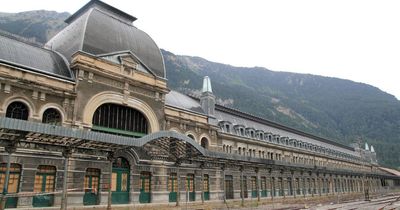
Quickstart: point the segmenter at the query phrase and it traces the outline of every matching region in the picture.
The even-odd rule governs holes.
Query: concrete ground
[[[354,210],[358,209],[363,210],[391,210],[400,209],[400,192],[383,195],[377,194],[371,196],[371,201],[365,201],[361,194],[343,196],[337,195],[318,197],[320,196],[311,197],[264,199],[258,202],[257,199],[247,199],[243,205],[242,204],[240,199],[230,200],[226,203],[213,201],[208,201],[203,204],[200,202],[193,202],[187,203],[183,202],[177,207],[174,203],[156,204],[155,203],[147,204],[112,205],[112,209],[115,210],[179,210],[235,210],[241,209],[246,210],[298,210],[302,209],[319,210]],[[68,206],[68,210],[86,210],[91,209],[102,210],[106,210],[106,205],[97,205],[95,206]],[[26,210],[30,209],[35,210],[53,210],[60,209],[60,207],[49,207],[47,208],[18,208],[18,210]]]

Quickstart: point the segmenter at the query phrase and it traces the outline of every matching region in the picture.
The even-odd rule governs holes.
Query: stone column
[[[260,174],[259,170],[261,169],[257,168],[256,167],[256,171],[257,187],[257,200],[260,201],[261,193],[261,185]]]
[[[286,198],[287,191],[285,186],[287,185],[287,178],[284,177],[282,173],[281,176],[282,174],[281,178],[280,191],[282,192],[283,196],[283,198]]]
[[[112,176],[113,162],[115,158],[113,153],[111,153],[108,155],[109,165],[109,180],[108,191],[108,195],[107,210],[112,210],[111,203],[112,205]]]
[[[203,205],[204,203],[204,164],[203,162],[200,166],[201,172],[201,178],[200,182],[201,186],[201,198]]]
[[[177,195],[176,202],[176,206],[179,206],[180,204],[180,191],[181,191],[180,187],[181,183],[180,180],[179,165],[181,164],[177,163],[176,164],[176,168],[177,184]]]
[[[221,167],[222,173],[222,182],[223,188],[222,186],[223,190],[223,200],[225,204],[226,202],[226,192],[225,177],[226,179],[225,174],[225,167],[223,166]]]
[[[61,210],[65,210],[67,209],[67,205],[68,201],[67,196],[68,188],[67,183],[68,177],[69,163],[69,159],[72,153],[70,149],[66,149],[63,151],[64,161],[64,167],[63,188],[61,202]]]
[[[240,170],[240,178],[241,194],[241,206],[244,206],[244,187],[243,172],[243,167],[241,167]]]
[[[292,195],[295,199],[297,196],[297,189],[298,191],[297,187],[298,187],[296,184],[296,178],[294,176],[294,171],[291,171],[291,180],[290,184],[292,188]],[[290,191],[290,186],[288,186],[288,190]],[[288,183],[289,185],[289,182]]]

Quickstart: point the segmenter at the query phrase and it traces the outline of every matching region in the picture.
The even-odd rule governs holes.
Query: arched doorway
[[[129,199],[130,177],[130,167],[129,162],[125,159],[121,157],[119,157],[115,159],[113,163],[112,176],[111,191],[112,189],[112,203],[115,204],[125,204],[129,203]]]
[[[110,103],[106,103],[98,107],[94,113],[92,121],[92,130],[119,135],[133,137],[138,138],[142,137],[148,133],[148,122],[146,117],[139,111],[130,107]]]

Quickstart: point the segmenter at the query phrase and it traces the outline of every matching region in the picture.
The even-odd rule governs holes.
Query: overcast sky
[[[148,33],[155,41],[159,47],[180,55],[200,56],[212,61],[239,66],[249,67],[258,66],[265,67],[271,70],[305,73],[342,78],[373,85],[393,95],[400,99],[400,90],[399,77],[397,72],[400,68],[400,1],[372,0],[333,0],[329,1],[319,0],[278,0],[272,1],[262,0],[105,0],[103,1],[138,18],[133,24]],[[2,3],[0,10],[4,12],[16,12],[42,9],[73,13],[89,1],[87,0],[42,0],[38,1],[22,0],[13,0]]]

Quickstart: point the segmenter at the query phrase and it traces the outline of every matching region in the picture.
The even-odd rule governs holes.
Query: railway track
[[[328,205],[317,207],[312,207],[309,209],[322,210],[369,210],[367,209],[376,210],[389,210],[400,209],[400,196],[391,196],[393,197],[389,197],[374,199],[370,201],[362,201],[350,202],[338,204]]]

